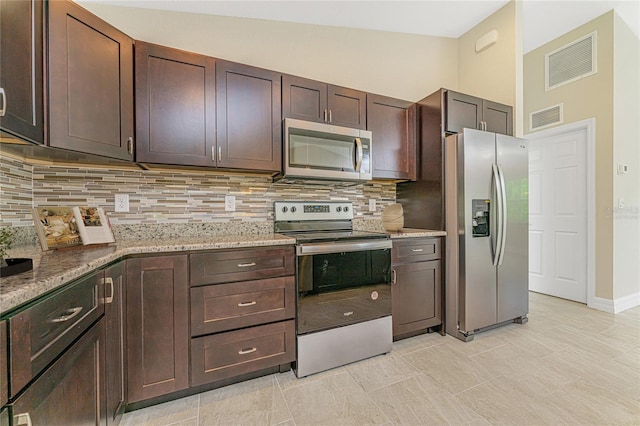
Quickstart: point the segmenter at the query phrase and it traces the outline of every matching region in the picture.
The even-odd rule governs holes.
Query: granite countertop
[[[435,237],[446,236],[446,231],[433,230],[421,229],[403,228],[399,231],[395,232],[389,232],[392,239],[404,238],[423,237]]]
[[[33,270],[8,277],[0,277],[0,316],[9,311],[102,266],[128,255],[137,254],[168,253],[173,252],[267,246],[295,244],[295,239],[272,233],[263,235],[228,235],[216,236],[137,240],[121,240],[116,243],[107,245],[74,247],[67,249],[42,252],[40,248],[32,246],[9,250],[10,257],[15,258],[25,257],[33,259]]]
[[[128,255],[162,253],[267,246],[295,244],[295,239],[274,233],[259,235],[226,235],[199,237],[167,238],[140,240],[121,240],[116,243],[108,245],[76,247],[67,249],[42,252],[39,247],[31,246],[10,250],[9,255],[14,258],[24,257],[33,259],[34,270],[12,276],[0,278],[0,315],[31,301],[81,276]],[[447,235],[444,231],[403,228],[401,231],[389,233],[392,239],[418,237],[434,237]]]

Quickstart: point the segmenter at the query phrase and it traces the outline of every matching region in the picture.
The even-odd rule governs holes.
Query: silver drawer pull
[[[105,288],[107,285],[110,287],[110,296],[105,296],[104,300],[105,304],[109,304],[113,302],[114,294],[114,285],[113,278],[109,277],[104,279]],[[105,294],[106,292],[106,288],[105,289]]]
[[[238,352],[239,355],[243,355],[255,352],[258,349],[254,347],[253,348],[247,349],[243,349]]]
[[[252,263],[243,263],[236,265],[241,268],[248,267],[256,266],[256,263],[254,262],[250,262]]]
[[[343,313],[343,315],[348,317],[349,316],[353,315],[354,312],[352,311],[347,312]]]
[[[76,308],[71,308],[65,311],[65,314],[60,316],[60,317],[49,320],[50,322],[54,323],[65,322],[73,318],[79,314],[83,309],[83,307],[74,307]]]
[[[237,304],[238,307],[245,307],[255,305],[258,303],[256,301],[252,301],[250,302],[242,302]]]
[[[14,424],[17,426],[32,426],[32,422],[30,418],[30,414],[28,412],[26,413],[22,413],[15,415],[14,416]]]
[[[425,249],[411,249],[411,252],[421,252]]]

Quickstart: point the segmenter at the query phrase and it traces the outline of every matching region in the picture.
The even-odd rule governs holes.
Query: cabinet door
[[[7,327],[6,321],[0,321],[0,407],[2,407],[7,403],[8,399],[8,380],[9,379],[8,366]]]
[[[69,1],[53,1],[49,3],[49,137],[49,142],[51,146],[114,158],[133,160],[133,43],[132,39],[84,9]]]
[[[187,255],[129,259],[126,266],[127,306],[127,368],[128,374],[127,387],[128,403],[136,402],[187,388],[189,383],[188,371],[189,355],[189,305]]]
[[[281,85],[281,75],[276,72],[235,63],[219,61],[217,65],[216,77],[217,101],[217,136],[218,152],[217,163],[218,167],[280,172],[282,167]]]
[[[330,124],[353,128],[366,129],[366,93],[352,89],[332,85],[328,85],[328,106],[329,112],[328,121]]]
[[[136,110],[136,161],[143,162],[200,166],[215,166],[215,59],[162,46],[137,41],[135,46]]]
[[[483,119],[483,103],[482,99],[468,95],[451,91],[447,91],[446,96],[446,106],[445,131],[451,133],[458,133],[464,128],[481,129],[480,123]]]
[[[0,93],[0,112],[0,128],[14,134],[40,144],[44,143],[43,52],[43,1],[1,1],[0,6]]]
[[[415,124],[415,105],[409,102],[377,95],[367,94],[367,129],[372,131],[373,137],[373,178],[380,178],[403,179],[416,180],[416,147]]]
[[[513,126],[512,107],[502,104],[485,100],[483,103],[483,119],[486,124],[486,131],[509,135],[513,135],[513,131],[512,126]]]
[[[104,277],[105,289],[105,314],[106,330],[105,334],[106,366],[106,412],[108,424],[118,424],[125,409],[125,399],[124,324],[125,303],[124,298],[124,261],[106,269]]]
[[[106,425],[104,385],[105,374],[104,355],[104,320],[101,320],[95,325],[66,351],[63,355],[17,398],[13,405],[13,425]]]
[[[395,271],[396,280],[392,287],[392,313],[394,338],[404,334],[423,330],[441,323],[440,316],[441,260],[413,263],[392,266]]]
[[[283,118],[292,118],[316,122],[325,122],[328,118],[327,93],[327,84],[317,81],[289,75],[282,76],[282,114]]]

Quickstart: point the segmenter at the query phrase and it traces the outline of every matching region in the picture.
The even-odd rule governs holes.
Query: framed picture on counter
[[[37,236],[43,251],[82,245],[111,243],[115,241],[109,220],[102,208],[85,206],[81,207],[49,206],[33,208],[32,212]]]

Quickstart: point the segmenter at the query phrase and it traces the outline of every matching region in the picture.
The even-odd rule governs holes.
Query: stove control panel
[[[317,220],[338,220],[353,219],[353,210],[352,203],[347,201],[333,201],[329,202],[307,201],[278,201],[274,203],[276,221],[294,221]]]

